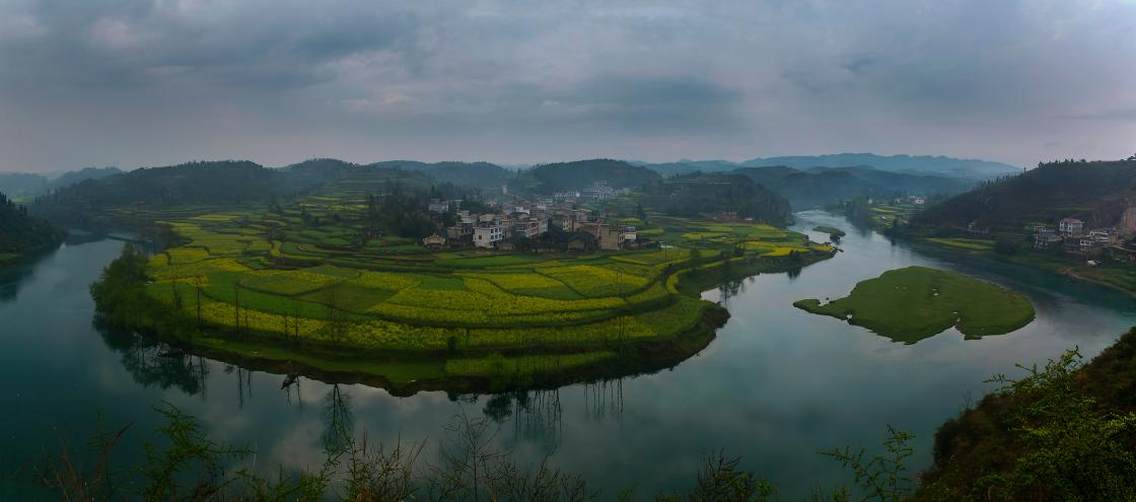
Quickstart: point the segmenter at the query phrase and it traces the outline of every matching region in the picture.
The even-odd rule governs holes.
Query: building
[[[422,242],[424,246],[433,249],[440,249],[445,246],[446,240],[447,239],[435,233],[423,238]]]
[[[453,204],[454,201],[443,200],[439,199],[432,199],[428,205],[428,210],[433,213],[448,213],[452,206],[456,207],[456,204]]]
[[[474,229],[473,236],[473,243],[476,247],[485,248],[493,248],[499,242],[505,238],[505,231],[503,226],[496,224],[485,224]]]
[[[1074,218],[1064,218],[1059,222],[1058,231],[1064,236],[1078,236],[1082,234],[1084,230],[1084,221]]]
[[[1105,228],[1091,230],[1088,234],[1088,237],[1101,246],[1108,246],[1117,243],[1117,234],[1113,229]]]
[[[599,223],[586,223],[579,225],[579,230],[588,233],[595,237],[597,245],[600,249],[607,250],[618,250],[627,247],[636,240],[637,235],[633,227],[617,227],[611,225]],[[626,230],[630,228],[631,232]]]
[[[1045,249],[1053,247],[1061,243],[1062,239],[1060,235],[1052,228],[1040,225],[1034,228],[1034,247],[1037,249]]]

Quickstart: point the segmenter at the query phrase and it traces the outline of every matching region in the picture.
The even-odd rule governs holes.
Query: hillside
[[[535,191],[543,193],[584,189],[598,182],[603,182],[614,189],[635,188],[662,179],[660,175],[642,166],[637,166],[623,161],[607,159],[594,159],[570,162],[546,164],[535,167],[523,173],[521,180]]]
[[[673,177],[651,183],[644,188],[644,204],[673,216],[713,216],[723,213],[736,212],[737,216],[780,226],[786,225],[791,219],[791,207],[786,199],[741,175],[735,174],[693,174]]]
[[[1136,414],[1136,333],[1134,329],[1086,365],[1081,366],[1078,355],[1071,353],[1018,381],[1008,381],[1001,391],[988,395],[977,405],[942,425],[935,436],[934,465],[924,476],[913,500],[1130,500],[1136,495]]]
[[[407,171],[423,173],[440,183],[448,183],[486,188],[493,187],[497,188],[508,183],[513,176],[511,172],[497,165],[485,162],[446,162],[428,163],[416,161],[396,160],[373,163],[367,166],[378,168],[395,168]]]
[[[62,239],[62,233],[45,222],[29,216],[25,208],[15,204],[0,192],[0,264],[27,253],[45,249],[57,244]]]
[[[884,156],[868,153],[841,153],[835,154],[808,156],[788,156],[764,158],[757,158],[741,163],[747,167],[784,166],[803,169],[813,167],[844,167],[869,166],[881,170],[903,173],[931,175],[978,180],[990,179],[1021,172],[1020,168],[1003,163],[974,159],[959,159],[942,156],[923,156],[901,155]]]
[[[1136,161],[1109,161],[1083,162],[1065,161],[1043,164],[1023,174],[985,185],[947,200],[928,209],[912,221],[916,226],[933,227],[966,227],[973,222],[977,227],[998,230],[1020,231],[1029,223],[1054,223],[1063,217],[1078,217],[1091,226],[1115,225],[1125,209],[1136,200]]]
[[[284,174],[248,161],[215,161],[211,162],[195,162],[166,167],[144,168],[95,180],[89,180],[63,188],[38,198],[29,208],[32,213],[54,222],[80,225],[92,223],[91,218],[102,216],[98,211],[118,207],[157,209],[183,205],[239,204],[245,202],[266,201],[282,193],[299,189],[288,184]]]
[[[788,199],[794,210],[819,208],[847,200],[864,197],[889,197],[913,194],[950,194],[962,192],[971,186],[970,182],[957,178],[889,172],[865,166],[834,168],[811,168],[803,170],[782,166],[741,168],[735,171]]]

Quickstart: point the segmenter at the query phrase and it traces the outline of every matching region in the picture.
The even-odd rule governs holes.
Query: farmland
[[[311,195],[286,208],[184,211],[155,215],[180,244],[148,257],[144,295],[180,325],[194,326],[193,334],[178,334],[188,344],[267,357],[282,345],[316,347],[321,351],[345,351],[444,358],[445,364],[428,364],[433,374],[478,378],[494,371],[528,376],[544,367],[567,369],[613,363],[615,351],[679,346],[689,334],[704,328],[706,315],[716,307],[682,286],[746,265],[765,271],[786,271],[832,255],[833,247],[810,242],[804,235],[761,224],[716,222],[656,216],[641,230],[662,245],[637,251],[514,253],[466,249],[431,251],[410,239],[391,237],[362,238],[359,231],[362,205],[349,195]],[[318,363],[309,355],[307,365],[328,370],[334,362]],[[294,350],[276,359],[298,360]],[[415,374],[402,379],[408,381],[423,377]]]

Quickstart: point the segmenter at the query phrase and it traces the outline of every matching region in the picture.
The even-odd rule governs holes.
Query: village
[[[598,182],[580,192],[559,192],[551,196],[530,200],[517,196],[511,197],[508,202],[490,201],[488,206],[494,210],[479,213],[461,208],[461,200],[431,199],[428,208],[432,215],[454,214],[456,221],[442,230],[422,239],[422,245],[432,249],[471,247],[507,251],[514,250],[516,240],[535,240],[548,233],[551,225],[567,233],[577,233],[579,237],[568,241],[568,248],[580,250],[589,249],[614,250],[638,248],[644,243],[637,238],[637,227],[610,222],[603,216],[580,206],[582,202],[598,202],[608,200],[627,191],[613,189],[603,182]],[[507,189],[502,187],[502,195],[508,195]]]
[[[1086,230],[1086,223],[1079,218],[1068,217],[1061,219],[1056,226],[1041,224],[1033,225],[1034,248],[1040,250],[1056,250],[1069,254],[1091,258],[1094,265],[1098,259],[1107,258],[1126,263],[1136,262],[1136,248],[1130,243],[1136,235],[1136,207],[1129,207],[1124,212],[1119,223],[1112,227],[1103,227]]]

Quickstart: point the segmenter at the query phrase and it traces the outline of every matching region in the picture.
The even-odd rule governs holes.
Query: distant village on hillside
[[[433,214],[439,215],[454,212],[457,222],[444,228],[444,235],[440,232],[422,238],[422,245],[434,249],[472,247],[506,251],[513,250],[513,238],[535,239],[547,233],[551,224],[567,232],[577,232],[591,236],[594,245],[579,239],[568,242],[569,249],[585,249],[591,245],[598,249],[613,250],[637,248],[646,243],[637,239],[637,228],[633,226],[607,223],[603,217],[577,205],[582,201],[603,201],[628,193],[629,189],[615,190],[603,182],[598,182],[583,190],[576,192],[559,192],[547,197],[531,200],[515,197],[508,203],[493,201],[489,204],[497,211],[477,213],[461,208],[461,200],[432,199],[427,209]],[[508,188],[502,187],[503,194],[508,195]]]
[[[1136,235],[1136,206],[1126,208],[1118,225],[1086,230],[1085,221],[1069,216],[1060,220],[1056,227],[1045,224],[1033,224],[1034,248],[1041,250],[1060,250],[1066,253],[1080,255],[1091,258],[1109,258],[1123,262],[1136,262],[1136,248],[1130,243]]]

